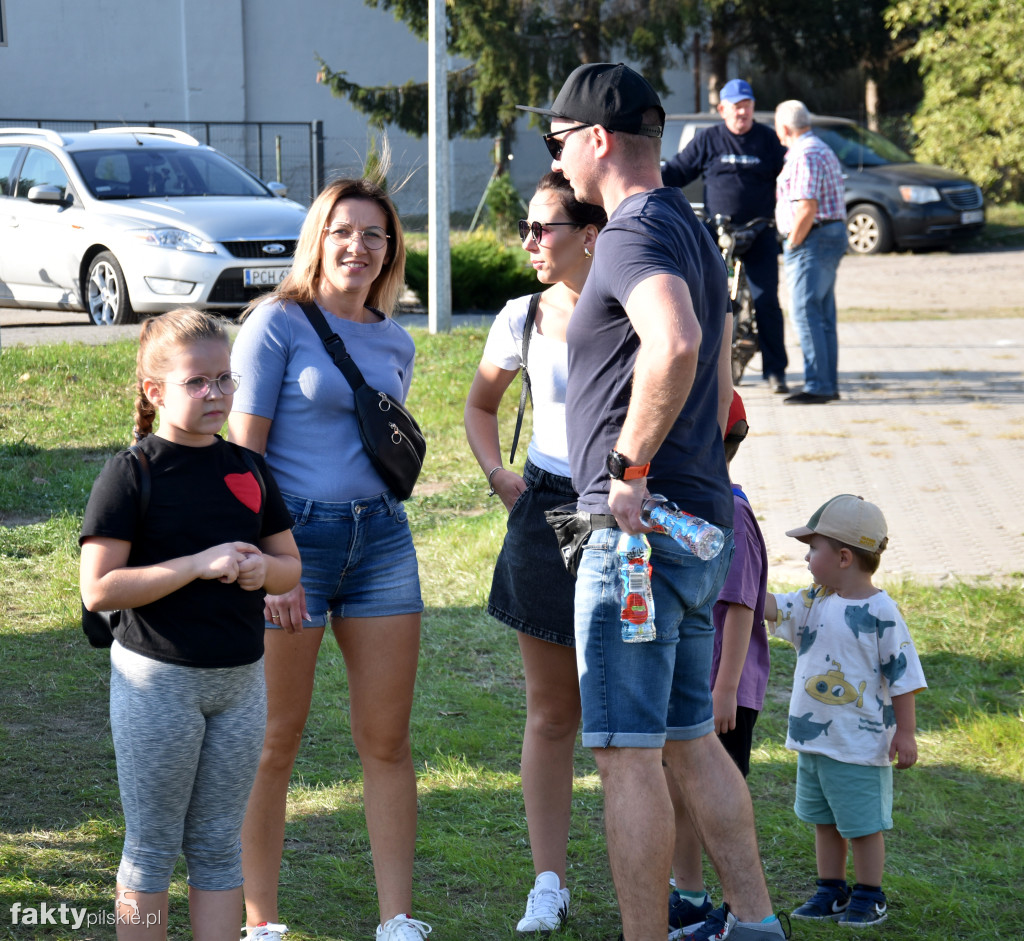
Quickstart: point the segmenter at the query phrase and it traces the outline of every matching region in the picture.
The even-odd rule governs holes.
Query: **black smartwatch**
[[[612,479],[629,481],[647,476],[650,469],[650,463],[639,465],[631,465],[624,455],[614,449],[609,452],[606,463],[609,474]]]

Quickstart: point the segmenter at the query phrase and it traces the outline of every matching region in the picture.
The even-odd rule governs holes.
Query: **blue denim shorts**
[[[834,824],[842,837],[852,839],[892,828],[893,770],[891,765],[873,766],[850,764],[822,755],[798,752],[795,810],[798,818],[811,824]]]
[[[528,487],[520,495],[509,514],[505,539],[496,563],[487,609],[492,616],[521,632],[545,641],[571,647],[574,643],[573,606],[575,583],[565,568],[554,531],[544,518],[544,511],[574,501],[577,496],[569,478],[545,472],[527,460],[523,475]]]
[[[292,531],[299,549],[302,563],[302,580],[310,619],[303,622],[305,627],[325,628],[332,617],[383,617],[422,612],[424,607],[420,591],[417,561],[408,521],[402,504],[388,492],[370,498],[338,503],[311,500],[289,494],[282,494],[294,521]],[[280,627],[267,621],[266,628]]]
[[[592,748],[615,747],[661,748],[667,739],[690,741],[714,731],[710,679],[714,634],[711,611],[726,576],[733,552],[732,530],[723,527],[727,545],[715,559],[705,562],[681,549],[668,535],[649,533],[657,640],[644,643],[624,644],[621,638],[621,584],[616,548],[622,532],[616,528],[593,531],[583,551],[577,578],[575,601],[576,647],[583,715],[582,745]]]

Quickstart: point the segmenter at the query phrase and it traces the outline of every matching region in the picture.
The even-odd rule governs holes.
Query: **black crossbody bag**
[[[85,606],[83,600],[81,607],[81,620],[82,628],[91,646],[98,648],[108,648],[112,646],[115,628],[120,624],[122,610],[106,611],[89,611]],[[137,533],[140,531],[149,505],[151,490],[151,476],[148,458],[138,445],[131,445],[127,451],[134,459],[134,467],[139,488]],[[266,494],[265,483],[255,462],[245,448],[229,442],[253,475],[258,484],[261,497],[261,513],[265,504]]]
[[[362,443],[374,467],[397,499],[406,500],[411,494],[422,468],[426,447],[424,436],[412,415],[402,404],[386,393],[369,386],[338,335],[332,332],[317,304],[304,302],[299,305],[322,341],[328,353],[353,390],[357,422]]]

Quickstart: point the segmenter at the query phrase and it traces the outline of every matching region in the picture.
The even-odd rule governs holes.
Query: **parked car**
[[[306,211],[277,183],[266,184],[222,153],[177,129],[117,127],[72,134],[34,128],[0,128],[0,306],[84,310],[96,325],[134,323],[138,314],[162,312],[183,305],[238,311],[260,293],[279,283],[290,269],[294,248]]]
[[[846,191],[847,225],[850,251],[857,254],[876,254],[896,248],[939,247],[975,234],[985,225],[984,201],[980,188],[965,177],[936,166],[919,163],[886,138],[851,121],[836,117],[812,115],[813,131],[834,150],[842,164]],[[721,121],[717,114],[670,115],[667,119],[662,152],[663,161],[683,149],[698,131]],[[699,179],[684,189],[691,202],[703,203],[703,185]],[[755,120],[774,126],[773,112],[755,112]]]

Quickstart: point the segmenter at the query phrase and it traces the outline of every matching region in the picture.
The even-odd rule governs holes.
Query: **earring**
[[[585,257],[589,259],[593,257],[592,253],[589,249],[585,247],[584,250]]]

